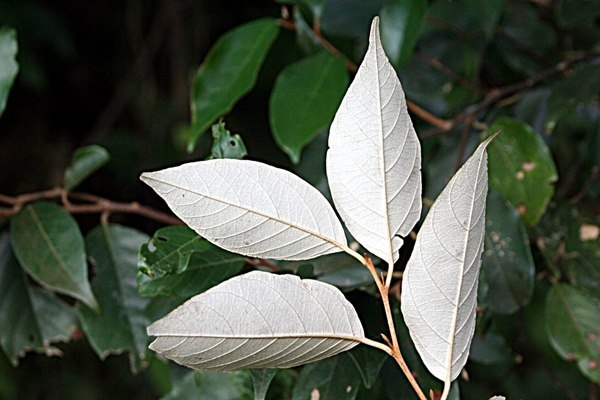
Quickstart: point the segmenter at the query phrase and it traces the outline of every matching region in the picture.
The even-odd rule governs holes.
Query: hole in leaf
[[[229,143],[231,147],[235,147],[236,146],[236,142],[234,140],[230,140]]]
[[[169,241],[167,240],[169,239],[163,236],[157,236],[157,239],[160,241],[165,242]]]

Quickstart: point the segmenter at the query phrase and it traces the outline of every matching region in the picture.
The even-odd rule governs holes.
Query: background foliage
[[[502,131],[489,149],[490,185],[486,243],[480,284],[478,326],[467,368],[453,390],[454,398],[485,398],[497,393],[516,398],[597,398],[600,379],[600,216],[598,204],[600,157],[600,2],[596,0],[455,0],[318,0],[230,2],[192,1],[51,2],[0,1],[0,346],[0,398],[17,399],[80,397],[101,399],[113,397],[182,399],[195,398],[253,398],[252,379],[260,383],[264,376],[243,371],[228,375],[190,372],[169,364],[147,351],[146,326],[186,299],[242,271],[257,268],[290,271],[340,286],[356,307],[370,337],[377,338],[386,326],[367,271],[342,254],[302,263],[277,263],[248,259],[217,249],[178,224],[137,178],[141,171],[208,157],[247,157],[292,170],[327,194],[324,165],[328,125],[366,48],[369,21],[380,14],[384,46],[402,81],[423,149],[426,205],[435,198],[449,178],[483,136]],[[278,371],[266,397],[304,399],[317,387],[323,399],[411,398],[412,392],[396,366],[375,350],[362,348],[299,369]],[[424,388],[440,388],[418,360],[401,320],[398,329],[406,359]],[[406,245],[396,269],[401,271],[411,249]]]

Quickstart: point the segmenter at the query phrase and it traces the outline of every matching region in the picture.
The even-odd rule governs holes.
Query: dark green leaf
[[[386,2],[385,0],[372,0],[368,1],[360,0],[326,0],[323,9],[321,24],[321,28],[326,34],[344,36],[353,38],[360,37],[367,37],[372,19]]]
[[[171,392],[161,398],[161,400],[197,400],[199,399],[230,400],[251,399],[251,393],[243,381],[247,379],[248,371],[240,371],[231,373],[203,372],[198,374],[199,376],[198,382],[196,382],[196,372],[190,372],[185,375],[178,381],[174,385]]]
[[[600,383],[600,318],[598,318],[600,307],[600,299],[578,290],[567,284],[555,284],[548,294],[546,306],[546,330],[553,348],[567,361],[576,361],[581,372],[596,383]]]
[[[503,117],[496,120],[488,130],[490,134],[500,131],[501,133],[490,145],[488,149],[489,159],[489,173],[490,187],[500,192],[517,210],[522,217],[525,223],[531,225],[536,224],[545,211],[554,191],[553,183],[557,180],[556,168],[549,150],[541,137],[526,124],[516,119]]]
[[[14,80],[17,74],[19,67],[16,60],[16,56],[18,49],[16,33],[13,29],[6,27],[0,27],[0,116],[2,115],[5,109],[8,96]]]
[[[254,391],[254,400],[265,400],[267,392],[269,388],[270,384],[274,377],[277,372],[277,369],[251,369],[250,372],[252,379]]]
[[[55,204],[46,202],[38,202],[25,206],[11,221],[11,238],[16,256],[22,267],[38,282],[49,289],[77,298],[93,308],[97,308],[97,303],[89,284],[83,239],[76,222],[71,215]]]
[[[398,67],[403,65],[409,60],[412,55],[414,47],[419,37],[425,21],[425,17],[427,10],[427,2],[424,0],[392,0],[387,2],[380,13],[381,23],[381,40],[386,51],[388,57],[394,66]]]
[[[261,19],[240,26],[223,35],[211,49],[199,69],[192,84],[191,97],[192,132],[188,142],[188,151],[193,150],[198,139],[213,122],[226,113],[230,111],[236,102],[254,86],[260,68],[279,30],[277,22],[273,19]]]
[[[91,145],[89,146],[81,147],[74,152],[71,163],[65,172],[64,179],[64,186],[66,190],[71,190],[84,180],[90,175],[109,161],[110,157],[107,151],[103,147],[96,145]]]
[[[213,286],[237,274],[245,262],[242,256],[227,252],[209,243],[187,227],[181,226],[175,226],[159,229],[148,243],[142,245],[140,250],[139,265],[140,271],[137,277],[139,294],[143,296],[175,296],[179,299],[183,300],[208,289]]]
[[[347,353],[355,363],[362,377],[364,385],[367,389],[371,388],[377,379],[380,371],[384,363],[388,358],[388,354],[380,350],[367,346],[358,346]]]
[[[320,361],[306,365],[302,370],[292,393],[292,400],[304,400],[314,398],[321,400],[342,400],[347,399],[352,400],[356,398],[360,384],[361,377],[353,360],[345,353],[340,354]]]
[[[600,90],[600,65],[588,64],[582,66],[574,71],[565,79],[560,81],[552,86],[551,94],[548,100],[548,113],[546,129],[551,132],[561,118],[572,112],[574,108],[587,102],[595,101]]]
[[[488,288],[487,296],[483,301],[492,312],[503,314],[512,314],[528,303],[533,293],[535,268],[526,231],[517,212],[497,191],[491,191],[487,199],[486,212],[485,250],[482,257],[481,281],[483,279]]]
[[[213,144],[211,148],[211,154],[207,159],[220,159],[224,158],[243,159],[247,154],[247,150],[241,138],[238,134],[232,135],[230,131],[225,128],[225,122],[219,122],[219,123],[212,125]]]
[[[326,52],[321,52],[288,66],[278,75],[270,100],[269,109],[270,122],[274,137],[277,143],[290,157],[296,165],[299,161],[302,148],[314,138],[319,132],[330,124],[348,86],[348,74],[343,61],[339,58],[333,56]]]
[[[57,298],[52,293],[40,288],[35,288],[27,284],[25,275],[12,254],[8,234],[2,233],[0,237],[0,345],[14,366],[18,365],[18,358],[24,356],[26,351],[33,350],[51,355],[61,354],[60,350],[52,346],[51,343],[69,341],[71,335],[76,328],[76,317],[71,307]]]
[[[132,371],[138,371],[143,365],[148,340],[146,329],[150,322],[143,313],[149,301],[138,296],[136,292],[136,277],[138,248],[149,239],[146,235],[133,229],[117,225],[102,225],[93,229],[86,237],[86,245],[89,257],[96,270],[96,275],[92,284],[100,306],[100,313],[83,305],[78,308],[78,313],[82,322],[82,326],[90,343],[100,358],[104,359],[108,354],[118,354],[127,350],[130,354]]]
[[[502,336],[492,331],[488,331],[483,335],[475,334],[471,346],[469,356],[469,360],[486,365],[511,362],[512,360],[512,351]]]
[[[587,0],[583,1],[579,0],[559,0],[557,5],[554,9],[557,20],[563,28],[582,28],[593,29],[600,15],[600,0]]]

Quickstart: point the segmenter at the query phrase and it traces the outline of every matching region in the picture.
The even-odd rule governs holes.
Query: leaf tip
[[[375,16],[372,21],[370,32],[370,36],[369,41],[370,43],[374,43],[379,40],[379,20],[380,22],[379,16]]]

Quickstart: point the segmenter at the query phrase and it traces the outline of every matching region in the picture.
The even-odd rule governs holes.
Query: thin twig
[[[280,269],[279,267],[262,258],[256,258],[246,257],[245,259],[246,263],[247,263],[256,267],[265,267],[273,271],[279,271]]]
[[[471,81],[460,75],[450,68],[420,48],[416,53],[416,55],[429,65],[434,68],[448,76],[449,78],[463,86],[467,87],[472,91],[478,93],[483,93],[484,91],[479,85]]]
[[[14,197],[0,194],[0,201],[12,207],[0,209],[0,218],[5,218],[10,217],[18,213],[23,206],[31,202],[44,199],[60,199],[62,207],[68,212],[72,214],[105,214],[102,216],[106,219],[110,213],[118,213],[133,214],[148,218],[169,225],[182,225],[182,221],[175,217],[157,210],[151,207],[143,205],[137,202],[118,202],[87,193],[77,192],[70,193],[63,188],[57,187],[52,189],[24,194]],[[75,204],[71,202],[70,198],[81,201],[85,201],[85,204]]]

